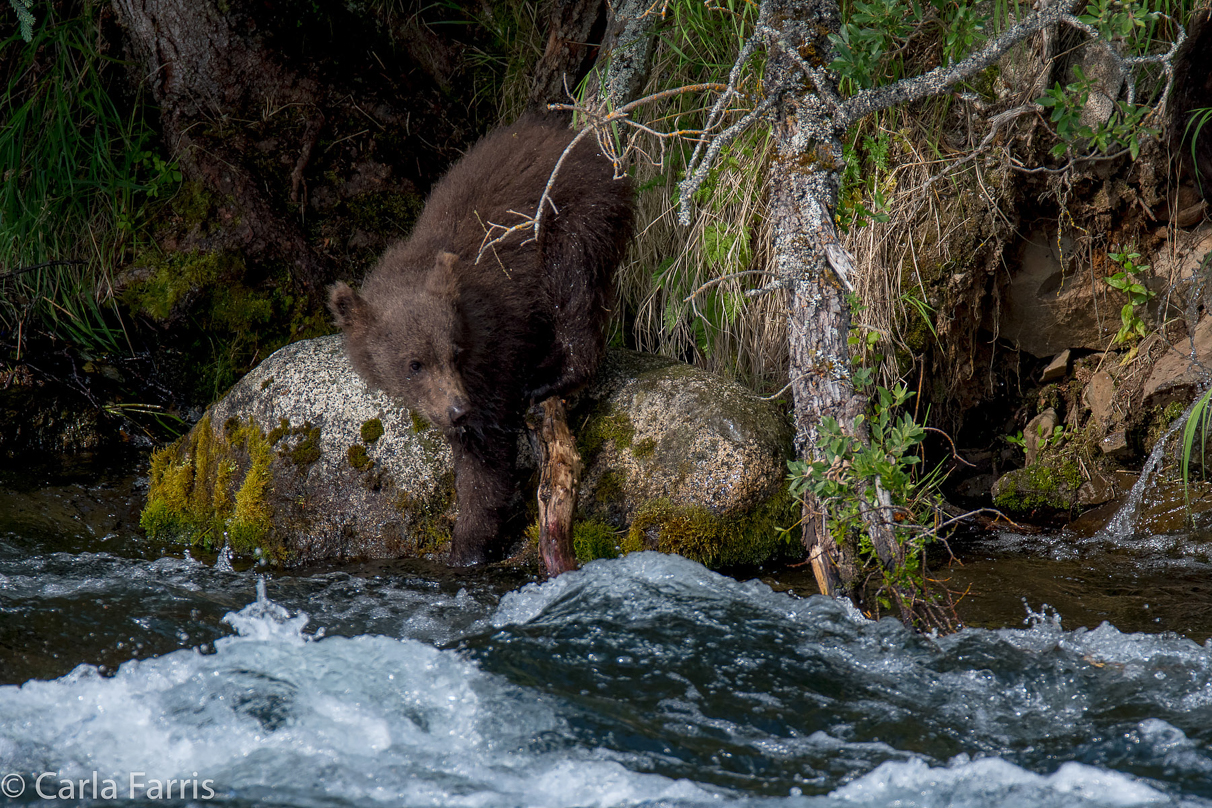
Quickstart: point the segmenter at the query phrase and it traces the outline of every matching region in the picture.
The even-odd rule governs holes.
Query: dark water
[[[0,480],[0,682],[0,789],[24,787],[19,803],[43,802],[36,788],[64,803],[134,796],[147,804],[220,802],[239,805],[672,806],[785,804],[795,806],[1212,806],[1212,648],[1168,628],[1208,634],[1198,537],[1144,537],[1124,549],[1096,539],[999,537],[969,549],[954,579],[988,595],[969,594],[982,625],[945,638],[914,636],[893,621],[866,621],[847,605],[720,576],[686,560],[644,552],[540,584],[502,573],[457,574],[422,563],[394,563],[284,575],[142,545],[132,529],[128,472],[114,473],[23,470]],[[1054,605],[1063,617],[1038,605],[1041,577]],[[1092,598],[1105,574],[1109,591]]]

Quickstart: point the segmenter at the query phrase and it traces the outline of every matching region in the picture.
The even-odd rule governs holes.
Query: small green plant
[[[1081,123],[1081,118],[1094,88],[1094,82],[1086,76],[1078,64],[1072,68],[1077,81],[1064,87],[1058,82],[1042,97],[1035,100],[1039,105],[1051,109],[1051,118],[1060,142],[1050,150],[1053,156],[1060,157],[1072,148],[1075,143],[1085,142],[1106,154],[1118,149],[1127,149],[1134,161],[1139,156],[1142,139],[1157,136],[1159,129],[1147,126],[1142,123],[1152,110],[1149,106],[1117,101],[1113,112],[1107,121],[1094,126]]]
[[[1126,294],[1130,300],[1121,309],[1121,327],[1113,340],[1114,344],[1126,343],[1145,336],[1147,332],[1145,324],[1139,315],[1138,308],[1146,305],[1157,294],[1138,281],[1136,275],[1149,269],[1150,265],[1139,265],[1135,262],[1141,258],[1139,253],[1123,251],[1108,253],[1108,257],[1121,267],[1120,271],[1104,278],[1105,283],[1110,287]]]
[[[1085,12],[1078,17],[1080,21],[1097,29],[1101,37],[1106,41],[1125,40],[1131,42],[1137,33],[1145,33],[1149,26],[1161,17],[1163,12],[1149,9],[1147,4],[1117,0],[1092,0],[1087,6]]]
[[[937,607],[936,596],[927,591],[924,568],[926,546],[937,536],[931,526],[941,523],[940,471],[921,474],[919,448],[927,432],[907,413],[896,414],[915,395],[901,383],[890,389],[878,385],[873,391],[871,416],[859,415],[847,430],[835,418],[822,418],[815,461],[795,460],[789,462],[790,493],[802,499],[811,494],[826,509],[828,527],[837,542],[858,548],[858,562],[876,579],[875,611],[896,609],[904,616],[912,615],[915,622],[937,625],[937,618],[922,619],[922,607]],[[883,557],[871,538],[872,516],[889,529],[897,545],[895,564]],[[868,431],[869,439],[857,437]]]
[[[1180,473],[1184,488],[1185,507],[1190,510],[1190,462],[1194,447],[1196,436],[1200,435],[1200,468],[1206,468],[1205,449],[1210,426],[1212,426],[1212,388],[1209,388],[1192,406],[1188,413],[1182,436],[1180,466]]]
[[[886,210],[886,196],[895,190],[888,171],[893,145],[892,134],[880,129],[874,137],[864,135],[861,139],[861,149],[858,140],[843,144],[844,167],[835,218],[840,228],[846,233],[852,228],[862,228],[873,222],[888,222],[890,217]]]
[[[1190,142],[1190,152],[1193,163],[1198,160],[1196,145],[1204,129],[1212,120],[1212,107],[1193,109],[1185,127],[1183,137]],[[1196,172],[1196,178],[1202,193],[1202,176],[1201,172]]]
[[[848,4],[844,21],[837,34],[829,34],[836,56],[831,66],[839,75],[843,89],[849,91],[871,88],[886,72],[882,69],[885,55],[908,38],[923,15],[922,7],[916,2],[905,3],[901,0],[855,0]]]
[[[1037,428],[1040,439],[1040,449],[1057,448],[1063,444],[1069,437],[1065,427],[1061,425],[1054,426],[1049,434],[1042,423]]]
[[[1023,431],[1019,430],[1016,434],[1003,436],[1003,439],[1008,443],[1019,448],[1025,452],[1026,446],[1026,442]]]
[[[875,349],[882,335],[877,331],[852,328],[847,338],[854,363],[859,366],[855,371],[856,375],[854,382],[856,388],[861,389],[866,388],[870,383],[872,369],[879,366],[885,355]],[[862,371],[871,371],[866,374]]]

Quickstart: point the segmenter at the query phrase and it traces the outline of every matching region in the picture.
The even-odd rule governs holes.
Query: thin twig
[[[706,282],[691,292],[682,302],[689,303],[698,295],[709,288],[732,279],[754,275],[760,275],[768,277],[777,277],[777,273],[765,270],[746,270],[719,276]]]
[[[937,433],[941,435],[947,440],[951,447],[952,458],[970,467],[975,468],[975,465],[961,457],[958,453],[954,442],[950,436],[943,430],[931,427],[923,427],[924,431]]]
[[[0,278],[12,277],[41,269],[62,265],[84,265],[86,262],[82,260],[70,259],[60,259],[34,265],[26,266],[0,273]]]

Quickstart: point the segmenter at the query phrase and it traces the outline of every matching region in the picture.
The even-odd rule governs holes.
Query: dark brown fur
[[[341,282],[332,288],[330,307],[345,333],[352,365],[370,383],[416,409],[443,431],[453,448],[459,509],[450,555],[453,565],[484,562],[489,543],[498,535],[505,507],[512,495],[517,433],[527,403],[576,390],[595,372],[603,354],[613,286],[612,276],[631,232],[633,215],[629,182],[613,179],[613,166],[598,150],[592,135],[582,140],[561,166],[537,242],[517,233],[475,263],[488,223],[514,224],[519,218],[508,211],[533,212],[557,160],[574,135],[568,129],[536,119],[526,119],[485,136],[435,187],[410,237],[390,247],[368,277],[360,295]]]

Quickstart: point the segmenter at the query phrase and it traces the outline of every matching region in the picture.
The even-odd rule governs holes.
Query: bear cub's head
[[[348,353],[356,370],[368,383],[397,398],[445,432],[456,430],[471,416],[471,404],[459,369],[467,329],[458,307],[457,255],[442,251],[422,283],[412,288],[396,289],[367,300],[342,282],[333,285],[328,306],[345,334]]]

